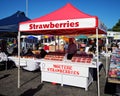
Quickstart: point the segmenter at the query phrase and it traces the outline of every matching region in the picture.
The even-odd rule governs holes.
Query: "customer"
[[[29,48],[26,54],[23,55],[26,56],[33,56],[35,54],[32,53],[32,49]]]
[[[43,48],[48,54],[49,52],[49,44],[45,44]]]
[[[70,38],[69,41],[68,49],[67,54],[68,52],[67,59],[71,60],[69,59],[72,59],[73,55],[77,52],[77,47],[75,43],[73,42],[75,42],[74,38]]]

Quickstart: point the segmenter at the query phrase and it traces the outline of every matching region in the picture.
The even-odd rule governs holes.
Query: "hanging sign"
[[[21,24],[20,25],[20,31],[32,31],[35,30],[33,31],[37,30],[35,31],[39,30],[43,30],[58,29],[66,29],[81,28],[95,28],[96,24],[96,19],[94,18],[84,18],[82,19],[76,19],[62,20],[53,21],[39,22],[28,23],[24,24],[25,23]]]

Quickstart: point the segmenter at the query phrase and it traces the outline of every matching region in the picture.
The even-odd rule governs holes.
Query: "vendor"
[[[44,59],[45,55],[47,55],[47,52],[43,49],[41,49],[40,55],[42,59],[43,57]]]
[[[67,59],[70,59],[68,60],[72,59],[73,55],[77,52],[77,46],[76,46],[74,38],[69,38],[69,42],[68,49],[67,54],[68,52]]]
[[[113,44],[112,47],[112,53],[117,53],[115,52],[119,50],[119,46],[117,44]]]

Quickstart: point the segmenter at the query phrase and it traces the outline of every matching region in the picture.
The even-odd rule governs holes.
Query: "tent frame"
[[[18,50],[19,63],[18,70],[18,88],[20,88],[20,34],[21,32],[25,32],[37,34],[52,35],[63,35],[67,34],[65,35],[86,34],[90,33],[92,34],[96,34],[96,42],[97,48],[95,49],[97,49],[96,53],[97,57],[96,65],[97,71],[97,82],[98,96],[100,96],[100,92],[99,71],[99,66],[97,64],[99,63],[99,59],[98,42],[98,34],[105,34],[107,29],[102,22],[100,22],[96,16],[91,16],[87,14],[82,13],[82,12],[77,10],[72,6],[70,5],[72,4],[67,4],[67,5],[57,11],[53,12],[50,14],[43,16],[44,17],[34,19],[27,22],[21,22],[19,27],[18,38],[18,45],[19,43]],[[73,26],[75,27],[71,26],[73,27],[66,26],[62,28],[61,27],[59,28],[49,28],[47,29],[43,28],[30,30],[29,25],[29,24],[33,24],[34,22],[34,25],[38,24],[37,26],[41,25],[42,26],[47,24],[47,25],[49,24],[50,25],[52,21],[52,24],[57,24],[58,26],[58,20],[60,21],[59,24],[63,24],[67,22],[67,23],[69,22],[73,22],[74,24],[76,23],[80,23],[80,26],[77,27]],[[72,11],[76,14],[75,15],[74,17],[72,12],[69,13],[66,13],[65,12],[66,10],[67,12],[69,8],[71,8],[70,11]],[[59,14],[63,14],[63,10],[64,11],[65,15],[61,17],[61,15],[59,18]],[[72,17],[68,18],[68,15],[69,14],[69,16],[71,16]],[[88,22],[89,19],[92,23]],[[49,18],[52,17],[52,19]],[[74,31],[74,32],[71,31],[75,30]],[[84,20],[84,25],[83,23]],[[75,18],[76,17],[78,18]]]
[[[18,73],[18,88],[20,88],[20,35],[21,35],[19,30],[18,35],[18,56],[19,60]],[[98,35],[99,31],[98,33],[99,29],[100,28],[96,27],[96,42],[97,48],[96,46],[97,51],[96,49],[97,54],[96,52],[97,57],[97,61],[96,64],[100,63],[99,62],[99,57],[98,44]],[[99,66],[96,65],[97,69],[97,83],[98,87],[97,85],[98,91],[98,96],[100,96],[100,87],[99,74]]]

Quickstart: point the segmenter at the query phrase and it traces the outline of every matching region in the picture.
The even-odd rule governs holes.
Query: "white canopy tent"
[[[21,32],[25,32],[30,34],[34,34],[51,35],[72,35],[89,34],[96,34],[96,38],[97,42],[96,41],[97,49],[97,63],[99,62],[98,43],[98,34],[106,34],[107,30],[106,26],[99,20],[97,16],[92,16],[85,13],[84,13],[76,8],[70,4],[69,3],[67,4],[61,8],[51,13],[36,19],[30,20],[26,22],[22,22],[19,24],[18,41],[18,51],[19,51],[18,55],[20,58],[20,36]],[[98,96],[100,96],[100,92],[99,75],[99,69],[97,65],[96,64],[97,68],[98,88]],[[20,86],[20,70],[19,72],[20,67],[18,67],[18,89]]]

